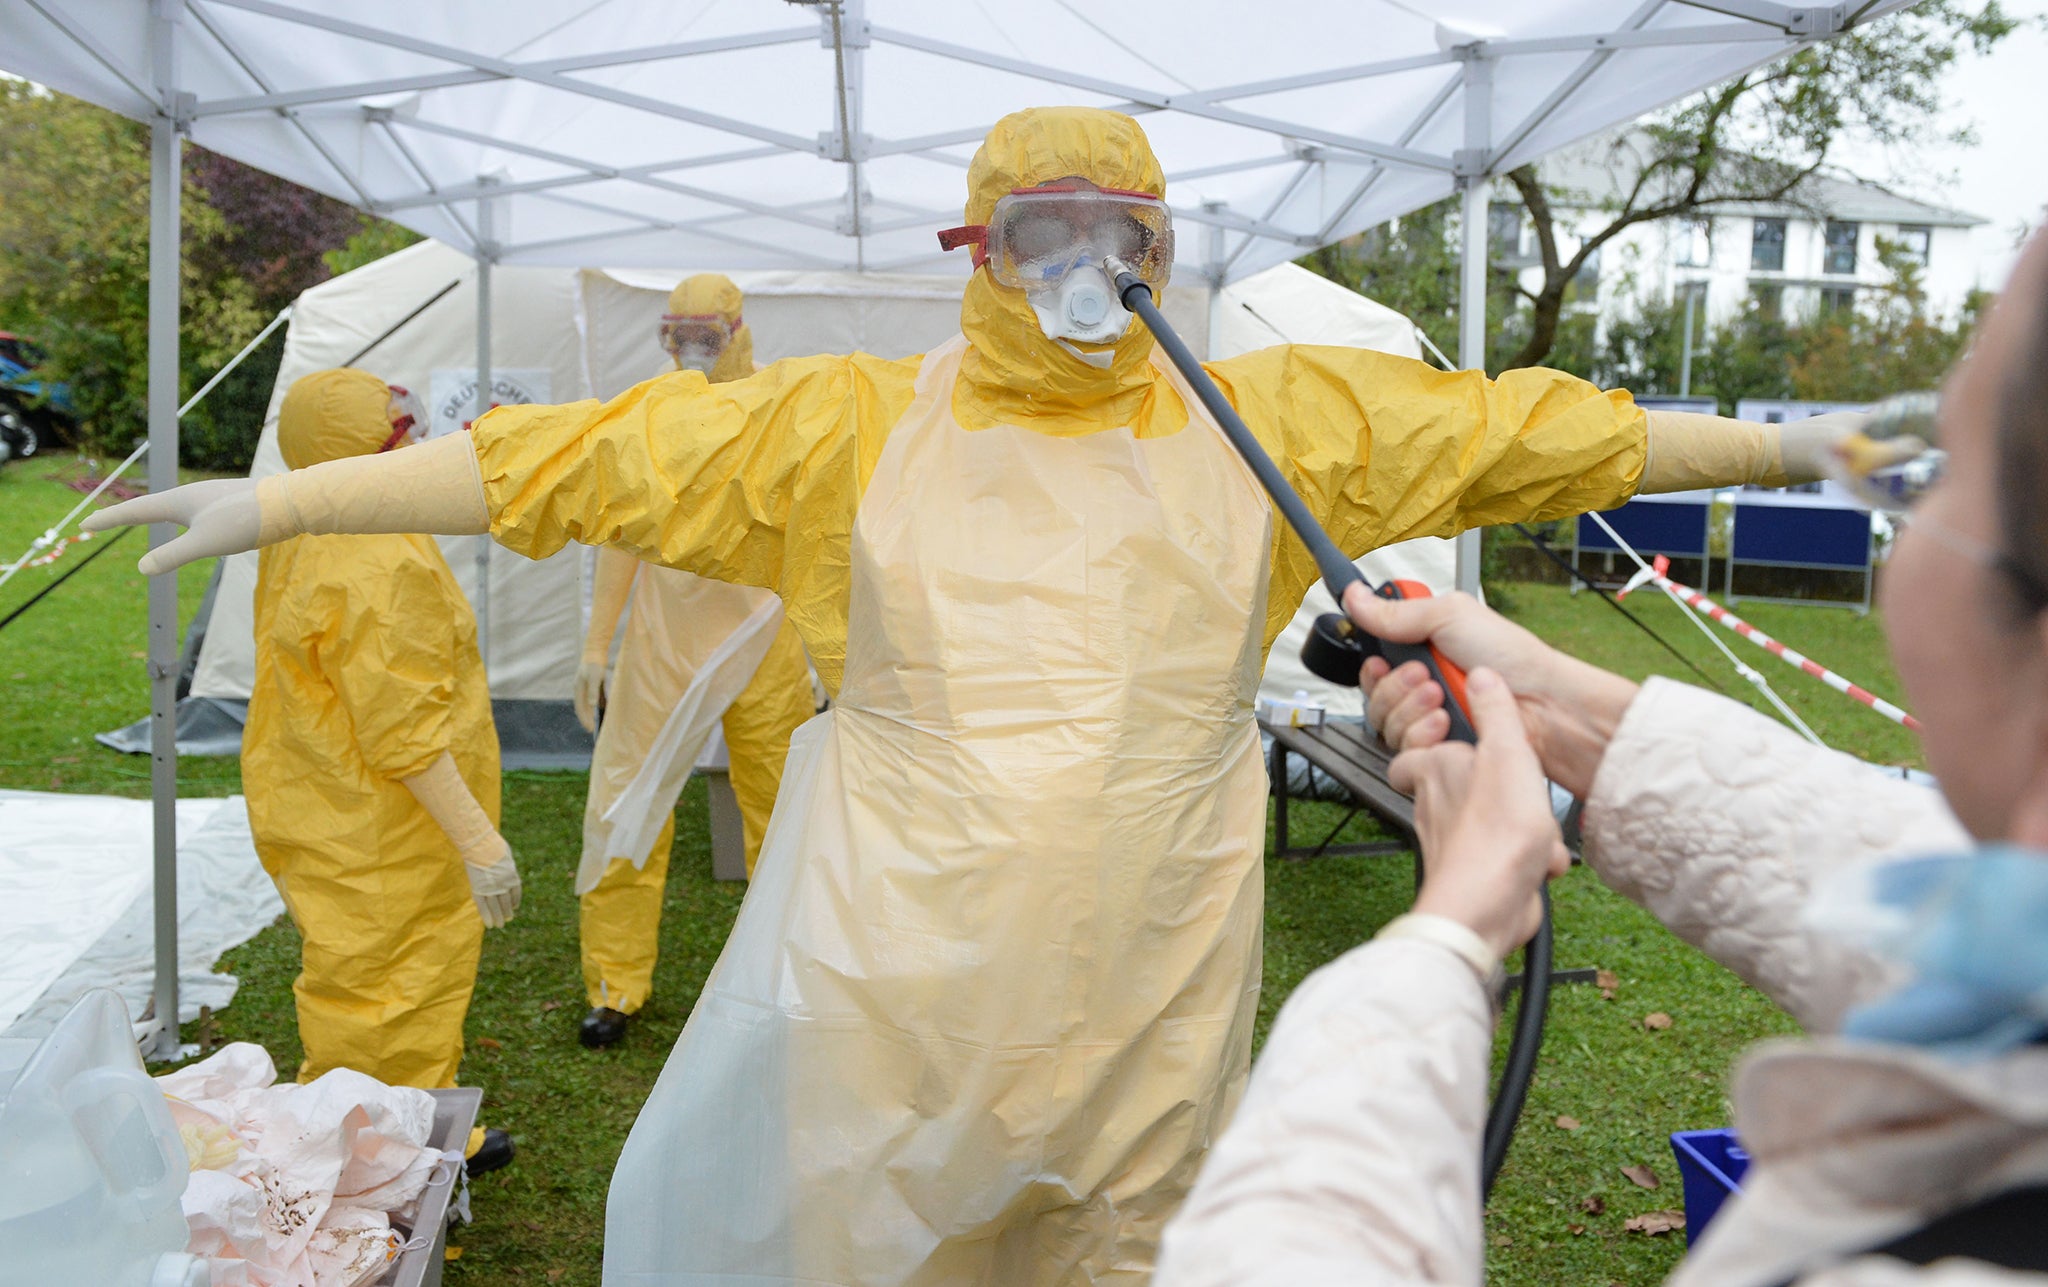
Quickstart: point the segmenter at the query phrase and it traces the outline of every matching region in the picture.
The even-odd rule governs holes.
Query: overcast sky
[[[1964,52],[1948,78],[1949,124],[1970,124],[1979,136],[1975,147],[1965,150],[1940,149],[1930,155],[1874,157],[1848,167],[1901,192],[1986,217],[1991,223],[1974,231],[1980,285],[1994,290],[2002,285],[2016,256],[2015,234],[2022,225],[2039,226],[2048,202],[2048,32],[2040,24],[2048,14],[2048,0],[2004,0],[2008,12],[2034,20],[2001,42],[1988,57]]]

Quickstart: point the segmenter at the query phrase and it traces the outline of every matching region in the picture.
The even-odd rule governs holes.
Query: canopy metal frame
[[[1208,198],[1175,206],[1176,219],[1204,228],[1204,253],[1182,269],[1213,290],[1262,266],[1254,249],[1278,246],[1287,258],[1342,238],[1388,174],[1422,174],[1448,180],[1461,199],[1460,362],[1482,367],[1486,338],[1487,198],[1494,177],[1521,160],[1530,140],[1617,53],[1655,47],[1757,45],[1757,62],[1840,34],[1906,5],[1908,0],[1796,5],[1768,0],[1643,0],[1620,22],[1599,31],[1518,39],[1460,35],[1440,27],[1436,52],[1170,93],[869,21],[867,0],[789,0],[811,17],[717,38],[639,45],[552,59],[507,59],[278,0],[148,0],[147,67],[129,65],[63,0],[12,0],[17,12],[35,15],[134,96],[126,110],[152,129],[148,406],[151,488],[176,485],[181,148],[196,126],[227,118],[275,116],[331,170],[325,190],[370,212],[408,223],[434,211],[477,264],[477,409],[487,409],[492,370],[490,273],[497,263],[566,263],[621,236],[703,236],[769,266],[896,271],[938,268],[938,253],[871,258],[869,238],[949,220],[956,214],[874,195],[863,179],[868,164],[897,156],[960,170],[988,123],[911,137],[879,138],[866,132],[867,53],[878,44],[1096,96],[1133,115],[1170,114],[1232,126],[1269,139],[1271,153],[1176,170],[1178,182],[1269,169],[1291,170],[1256,212]],[[732,148],[622,167],[546,148],[517,125],[468,129],[393,104],[489,82],[518,82],[731,136]],[[816,41],[833,52],[832,127],[811,137],[589,79],[592,71]],[[166,1059],[178,1054],[175,691],[178,657],[176,577],[168,574],[150,582],[147,663],[151,693],[156,972],[149,1054]],[[442,63],[441,71],[284,89],[221,20],[244,13]],[[1243,108],[1242,102],[1293,90],[1354,85],[1441,68],[1442,82],[1413,115],[1385,137],[1367,137]],[[846,167],[842,197],[782,204],[680,176],[785,154],[821,158]],[[1522,120],[1497,128],[1491,110],[1499,69],[1514,58],[1579,53],[1585,56]],[[501,171],[438,179],[417,145],[436,136],[560,168],[561,173],[513,179]],[[581,232],[518,241],[505,234],[504,203],[531,196],[610,221]],[[196,41],[247,78],[249,91],[198,98],[179,74]],[[1345,197],[1310,226],[1289,223],[1289,202],[1341,166]],[[1435,121],[1462,109],[1462,146],[1447,155],[1415,144]],[[354,158],[331,145],[315,127],[333,113],[365,125]],[[846,256],[792,248],[784,230],[831,233],[852,243]],[[480,547],[479,645],[488,649],[489,541]],[[1477,589],[1477,533],[1459,541],[1459,587]],[[1728,20],[1659,27],[1656,18],[1682,9],[1709,12]],[[619,184],[649,203],[636,209],[590,189]],[[0,47],[0,67],[35,78],[38,67],[12,65]],[[152,546],[174,535],[168,525],[154,525]]]

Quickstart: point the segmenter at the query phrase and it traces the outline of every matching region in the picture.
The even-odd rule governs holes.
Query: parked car
[[[70,439],[74,427],[74,406],[69,385],[37,377],[37,369],[44,363],[44,351],[26,336],[0,331],[0,440],[11,457],[30,457],[54,441]]]

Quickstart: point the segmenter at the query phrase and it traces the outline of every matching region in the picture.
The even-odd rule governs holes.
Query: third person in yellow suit
[[[578,1029],[582,1044],[595,1049],[617,1043],[651,993],[677,798],[712,731],[723,724],[731,785],[742,816],[746,871],[751,878],[794,729],[814,713],[813,691],[801,643],[773,591],[711,580],[640,560],[622,549],[598,551],[591,618],[576,688],[576,714],[596,735],[578,879],[582,968],[589,1008]],[[723,274],[698,274],[676,286],[661,325],[660,342],[680,370],[698,372],[715,384],[754,373],[752,334],[744,320],[742,292]],[[607,682],[606,665],[623,610],[624,628],[617,664]]]

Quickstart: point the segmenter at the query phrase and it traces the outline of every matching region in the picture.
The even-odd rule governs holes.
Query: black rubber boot
[[[501,1169],[511,1164],[516,1155],[516,1149],[511,1136],[505,1131],[495,1128],[486,1128],[481,1146],[465,1160],[467,1174],[472,1178]]]
[[[582,1019],[579,1029],[579,1040],[585,1048],[597,1049],[612,1046],[624,1038],[627,1030],[629,1016],[619,1011],[604,1007],[593,1007]]]

